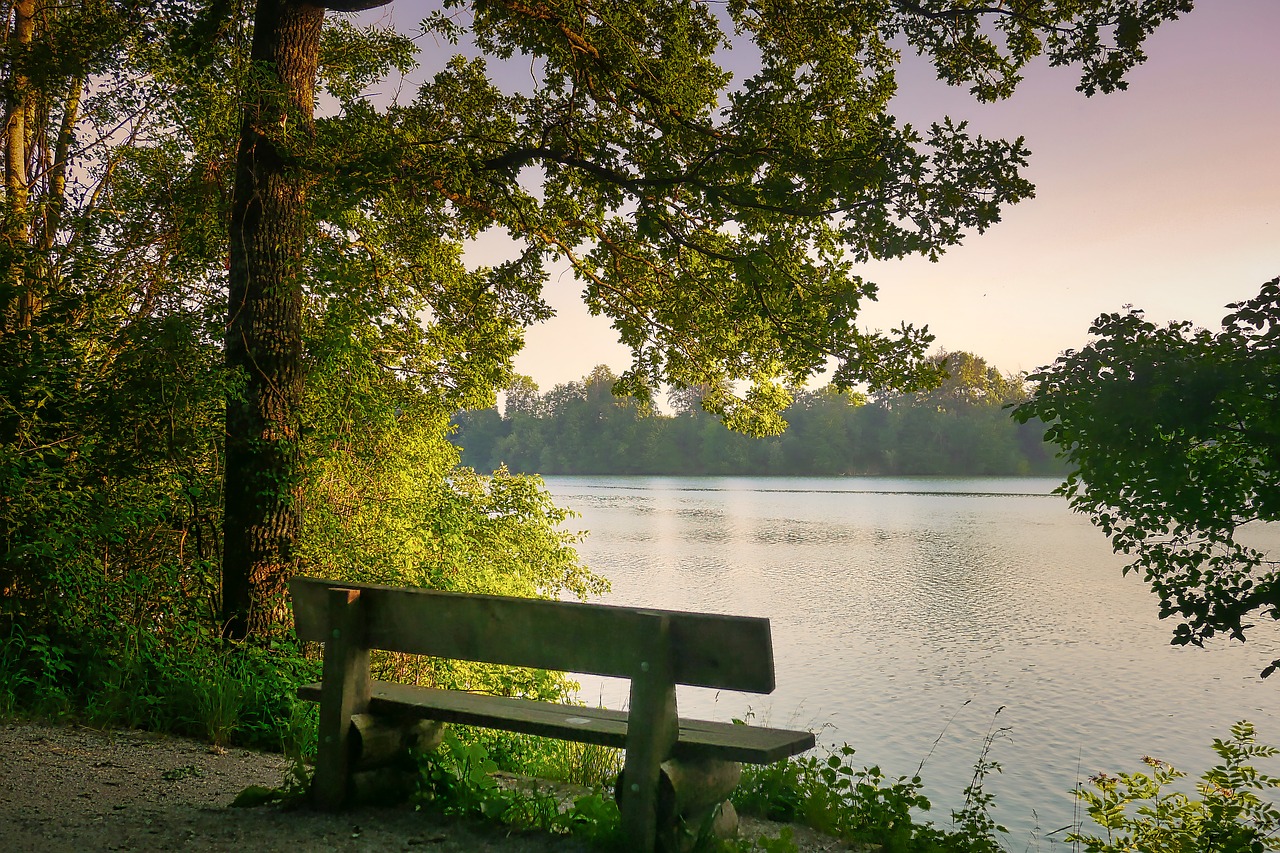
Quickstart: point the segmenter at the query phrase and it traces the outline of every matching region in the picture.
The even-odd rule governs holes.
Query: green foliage
[[[823,757],[802,756],[769,765],[744,768],[742,780],[731,799],[742,814],[756,814],[775,821],[798,822],[851,843],[878,845],[885,851],[953,851],[957,853],[995,853],[1001,848],[996,835],[1007,832],[989,817],[992,798],[981,786],[986,774],[1000,769],[987,757],[992,738],[988,735],[961,810],[953,813],[953,829],[945,830],[918,820],[916,814],[930,810],[930,801],[921,793],[922,783],[920,776],[887,780],[878,766],[856,768],[852,761],[855,750],[846,744]],[[792,850],[785,839],[741,844],[739,850]]]
[[[1280,362],[1280,279],[1273,279],[1252,299],[1232,305],[1217,334],[1181,321],[1161,327],[1145,320],[1140,310],[1100,316],[1090,329],[1097,339],[1078,352],[1069,351],[1031,379],[1038,384],[1034,398],[1014,413],[1022,422],[1036,417],[1050,426],[1045,438],[1059,445],[1072,470],[1061,491],[1109,537],[1115,550],[1134,557],[1126,572],[1139,572],[1160,599],[1160,617],[1179,617],[1172,642],[1198,644],[1220,632],[1243,641],[1252,613],[1280,619],[1280,577],[1267,557],[1247,544],[1248,524],[1280,519],[1280,411],[1275,391]]]
[[[859,259],[938,253],[998,220],[1002,206],[1029,195],[1021,141],[981,140],[948,118],[918,132],[890,116],[899,42],[930,52],[948,81],[974,83],[983,98],[1007,95],[1022,64],[1039,54],[1079,65],[1089,87],[1108,89],[1141,55],[1142,38],[1181,3],[1033,3],[1034,16],[975,8],[942,18],[928,8],[893,5],[852,14],[730,3],[722,17],[695,3],[655,0],[536,17],[507,4],[477,4],[472,15],[432,15],[427,28],[494,58],[537,56],[535,94],[502,92],[482,59],[453,58],[409,100],[378,107],[360,93],[413,63],[413,38],[335,18],[322,33],[319,78],[333,106],[309,139],[305,121],[286,122],[275,142],[307,189],[303,221],[286,224],[305,239],[298,345],[309,394],[303,409],[278,422],[301,469],[263,474],[287,511],[314,515],[301,550],[309,567],[362,564],[382,578],[437,576],[502,590],[508,574],[466,579],[522,543],[505,565],[548,564],[549,573],[513,585],[586,594],[597,587],[546,529],[558,520],[532,485],[509,477],[486,484],[456,469],[429,433],[460,407],[486,406],[506,381],[525,326],[549,316],[540,294],[551,261],[566,261],[584,283],[589,308],[610,316],[636,357],[618,387],[643,399],[662,383],[709,390],[708,407],[745,431],[775,432],[792,387],[836,357],[838,384],[913,389],[925,378],[923,329],[868,335],[854,321],[876,287],[853,272]],[[269,75],[249,62],[250,8],[165,1],[42,8],[28,43],[6,28],[4,85],[28,123],[7,125],[0,294],[0,587],[4,622],[53,639],[100,623],[126,635],[146,631],[177,647],[221,607],[227,402],[246,400],[246,376],[224,370],[231,188],[242,110]],[[467,266],[463,247],[486,231],[505,232],[517,243],[511,258],[484,270]],[[758,71],[736,82],[719,64],[731,22],[744,49],[764,57]],[[449,523],[425,536],[407,527],[438,515]],[[433,534],[467,547],[431,551]],[[699,423],[693,436],[709,449],[716,441]],[[720,469],[736,463],[735,450],[709,463]],[[405,450],[384,462],[366,448]],[[414,465],[436,483],[409,482]],[[984,20],[1009,37],[992,43]]]
[[[551,794],[537,790],[500,785],[494,774],[499,768],[481,743],[463,741],[451,730],[446,730],[443,743],[437,751],[419,756],[419,781],[414,800],[421,807],[432,807],[451,817],[475,817],[498,821],[518,829],[533,829],[559,834],[572,834],[593,842],[615,842],[620,828],[620,820],[616,804],[599,790],[579,797],[565,807]]]
[[[422,803],[437,803],[445,814],[453,816],[478,816],[494,819],[500,818],[509,808],[509,792],[501,792],[493,774],[499,769],[482,745],[475,743],[464,743],[451,731],[446,731],[440,750],[421,756],[420,785],[416,800]]]
[[[245,378],[224,368],[228,203],[248,57],[248,8],[145,3],[45,10],[36,27],[33,122],[25,127],[34,163],[20,235],[6,205],[0,305],[0,637],[5,637],[0,709],[180,731],[216,741],[272,745],[305,740],[303,714],[282,698],[301,682],[298,650],[260,660],[220,643],[226,401],[243,396]],[[562,513],[534,480],[501,474],[492,480],[460,467],[444,435],[456,407],[490,403],[525,323],[544,315],[536,300],[520,300],[496,284],[523,277],[529,267],[469,272],[461,262],[458,231],[423,227],[438,220],[429,200],[395,193],[352,195],[352,176],[328,162],[313,186],[303,330],[309,390],[297,440],[304,471],[288,484],[308,519],[301,550],[304,570],[390,582],[526,595],[593,594],[604,585],[577,561]],[[410,38],[337,20],[325,31],[320,78],[342,107],[352,146],[376,129],[360,90],[410,61]],[[441,672],[438,680],[533,695],[562,694],[564,680],[548,673]],[[7,85],[17,65],[0,70]]]
[[[514,733],[499,730],[459,725],[451,728],[462,742],[480,747],[498,770],[581,787],[587,789],[610,789],[622,769],[622,750],[595,745]],[[548,700],[565,701],[564,695],[544,696]]]
[[[802,823],[848,842],[879,845],[886,851],[919,851],[923,853],[994,853],[1000,848],[995,836],[1006,831],[990,820],[991,797],[981,789],[986,774],[1000,769],[987,758],[993,737],[988,735],[972,784],[965,791],[965,806],[953,815],[953,827],[946,831],[918,821],[914,813],[930,808],[919,778],[887,780],[878,767],[856,769],[852,763],[853,748],[846,745],[824,757],[803,756],[764,766],[746,766],[732,800],[739,812],[786,823]],[[455,817],[479,817],[503,822],[517,828],[566,833],[605,844],[617,843],[619,813],[611,795],[612,779],[608,776],[587,780],[591,793],[558,803],[543,787],[500,781],[495,772],[504,768],[566,780],[558,742],[475,729],[448,730],[440,750],[418,757],[420,774],[415,802]],[[780,836],[724,842],[707,836],[698,839],[696,850],[794,851],[791,828],[783,827]],[[608,772],[617,773],[618,763],[612,763]]]
[[[945,373],[944,383],[932,392],[876,395],[872,403],[860,394],[837,391],[833,386],[798,393],[782,414],[790,426],[781,436],[759,439],[726,432],[702,407],[703,395],[681,390],[672,395],[675,417],[659,416],[611,395],[616,379],[607,367],[598,367],[580,382],[557,386],[542,396],[526,377],[508,394],[505,418],[492,409],[461,413],[454,418],[460,429],[454,440],[463,448],[463,461],[482,468],[504,464],[516,470],[553,474],[563,473],[797,475],[874,474],[989,475],[1058,473],[1061,468],[1044,449],[1041,426],[1016,424],[1003,407],[1026,399],[1021,377],[1002,375],[977,356],[961,352],[932,356],[929,364]]]
[[[758,814],[776,821],[805,823],[827,833],[852,840],[867,841],[910,834],[912,825],[911,809],[928,809],[929,802],[920,792],[921,779],[898,778],[885,787],[885,778],[878,767],[857,769],[849,762],[855,750],[846,744],[825,758],[804,756],[766,766],[747,768],[732,800],[743,813]]]
[[[309,430],[304,440],[305,471],[302,492],[306,507],[296,554],[304,572],[321,577],[468,592],[554,598],[566,593],[582,598],[604,592],[608,583],[581,564],[574,549],[577,535],[563,528],[572,514],[555,506],[538,479],[498,470],[488,477],[458,466],[459,452],[447,439],[451,397],[422,387],[413,376],[380,369],[377,360],[398,351],[404,359],[419,358],[423,344],[394,325],[349,327],[352,290],[331,293],[313,319],[308,335],[314,362],[306,409]],[[379,676],[427,684],[541,698],[561,698],[568,684],[559,676],[472,663],[378,655]],[[420,311],[420,303],[408,299],[405,311]]]
[[[1086,807],[1089,816],[1106,834],[1094,835],[1077,831],[1066,839],[1089,853],[1123,853],[1130,850],[1145,853],[1197,853],[1214,850],[1223,853],[1253,853],[1280,848],[1280,807],[1258,795],[1280,787],[1280,778],[1263,774],[1252,765],[1256,759],[1274,757],[1279,750],[1256,742],[1253,726],[1243,720],[1233,725],[1230,740],[1214,739],[1213,748],[1223,761],[1204,773],[1195,787],[1196,796],[1168,788],[1186,775],[1161,760],[1146,757],[1142,760],[1151,768],[1150,772],[1099,774],[1090,778],[1091,788],[1078,787],[1074,794]]]
[[[1019,68],[1036,55],[1080,65],[1085,90],[1116,88],[1153,27],[1188,7],[1184,0],[1063,3],[1030,0],[1016,16],[997,6],[936,11],[929,3],[839,9],[729,3],[726,19],[759,50],[760,70],[732,85],[717,56],[729,47],[718,13],[682,0],[652,0],[530,15],[515,4],[474,4],[472,16],[433,16],[431,27],[499,59],[531,55],[540,78],[533,94],[501,92],[481,59],[454,58],[408,102],[377,108],[359,93],[412,61],[410,38],[332,21],[322,37],[320,80],[337,105],[308,139],[301,121],[283,122],[277,142],[307,185],[305,220],[282,225],[306,236],[298,322],[307,398],[285,421],[301,469],[263,478],[307,518],[297,553],[305,569],[394,582],[532,595],[593,594],[602,584],[577,562],[560,513],[533,479],[463,470],[442,436],[456,409],[485,406],[508,380],[524,327],[549,315],[540,293],[552,260],[566,261],[583,282],[589,309],[610,316],[635,360],[617,385],[643,402],[662,383],[707,390],[708,407],[736,428],[773,433],[794,386],[836,358],[836,384],[912,391],[927,383],[926,330],[865,334],[855,320],[876,286],[855,274],[855,262],[917,253],[935,257],[1030,193],[1022,141],[983,140],[947,117],[919,132],[889,115],[899,43],[930,53],[944,77],[991,99],[1011,92]],[[229,206],[241,108],[267,77],[249,62],[249,6],[164,2],[43,6],[29,44],[6,28],[5,93],[29,123],[8,122],[0,274],[0,697],[4,711],[65,715],[287,750],[296,770],[313,746],[312,714],[292,691],[316,677],[317,661],[289,645],[228,646],[218,641],[227,402],[245,399],[246,377],[224,369]],[[554,674],[432,670],[427,680],[545,696],[564,690]],[[514,257],[485,270],[467,267],[462,248],[485,231],[505,232],[519,244]],[[440,784],[484,787],[468,768],[484,756],[452,753]],[[685,436],[707,450],[724,443],[697,422]],[[586,800],[584,821],[604,826],[605,800]],[[739,450],[724,446],[713,465],[736,465]]]
[[[623,753],[620,749],[579,742],[523,736],[512,736],[530,743],[512,756],[519,756],[519,761],[510,761],[503,769],[527,775],[594,790],[610,789],[623,767]]]
[[[1189,9],[1187,0],[1023,4],[1016,15],[998,6],[937,9],[913,4],[884,4],[852,12],[843,7],[729,3],[721,13],[683,0],[659,0],[585,8],[554,4],[535,16],[519,5],[451,2],[423,24],[437,42],[474,45],[470,56],[438,57],[441,70],[408,101],[379,111],[353,94],[377,75],[366,53],[345,48],[356,32],[334,29],[324,55],[352,81],[340,86],[321,75],[343,108],[318,122],[316,140],[299,155],[318,175],[310,191],[333,248],[369,258],[379,277],[412,278],[431,292],[438,326],[456,339],[471,338],[438,365],[457,370],[502,354],[522,325],[546,314],[539,296],[550,260],[566,262],[583,284],[587,307],[610,318],[634,359],[618,387],[642,400],[662,385],[718,389],[707,405],[727,422],[752,433],[775,433],[791,390],[834,358],[839,387],[918,389],[931,375],[922,363],[928,333],[908,327],[884,334],[860,331],[856,315],[877,288],[854,272],[859,261],[919,254],[933,257],[998,220],[1003,206],[1029,196],[1023,142],[981,139],[947,116],[919,131],[889,113],[901,44],[930,56],[943,78],[989,100],[1011,94],[1023,65],[1039,55],[1079,67],[1086,92],[1123,87],[1123,73],[1143,58],[1141,43],[1159,23]],[[460,244],[488,230],[513,239],[512,258],[490,270],[463,271],[456,260]],[[535,57],[533,94],[503,89],[485,61]],[[758,69],[735,80],[720,62],[740,52]],[[404,63],[403,46],[391,40],[387,63]]]
[[[140,632],[131,637],[106,629],[67,635],[26,635],[16,623],[0,647],[0,712],[56,718],[78,718],[97,726],[121,726],[171,732],[207,740],[216,745],[238,744],[285,752],[299,761],[315,752],[315,708],[295,698],[296,685],[319,678],[319,662],[303,659],[295,648],[223,647],[213,636],[192,634],[175,644]]]

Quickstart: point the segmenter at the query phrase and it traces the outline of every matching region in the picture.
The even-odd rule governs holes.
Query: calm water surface
[[[610,603],[769,617],[772,622],[778,689],[767,697],[681,687],[681,714],[724,719],[750,713],[760,722],[820,730],[820,742],[855,746],[862,764],[879,764],[889,776],[914,774],[921,762],[935,822],[945,822],[969,779],[984,737],[992,728],[1007,728],[993,749],[1005,772],[987,784],[997,798],[996,819],[1011,827],[1010,848],[1021,851],[1035,829],[1041,837],[1072,822],[1074,784],[1099,771],[1140,770],[1140,757],[1152,754],[1196,775],[1217,759],[1208,744],[1241,718],[1255,722],[1260,740],[1280,744],[1276,678],[1262,683],[1256,673],[1280,653],[1280,630],[1259,628],[1246,645],[1223,643],[1205,650],[1170,647],[1171,624],[1156,618],[1156,600],[1136,577],[1121,577],[1122,558],[1112,554],[1104,537],[1051,493],[1053,479],[707,478],[546,477],[552,495],[582,515],[573,526],[591,532],[578,550],[590,566],[613,581]],[[584,698],[617,708],[625,704],[625,684],[584,680]],[[1259,544],[1280,550],[1280,530],[1258,531]]]

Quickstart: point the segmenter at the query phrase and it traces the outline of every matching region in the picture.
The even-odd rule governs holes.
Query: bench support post
[[[632,678],[626,751],[620,808],[622,828],[632,849],[649,853],[655,849],[659,827],[658,800],[661,763],[668,758],[679,734],[670,640],[670,620],[665,616],[655,617],[653,634],[645,645],[638,671]]]
[[[312,787],[314,802],[322,809],[337,810],[347,799],[350,771],[352,715],[367,711],[370,693],[369,652],[365,640],[359,590],[334,588],[328,591],[329,624],[331,631],[324,648],[321,711],[318,733],[319,739],[316,769]]]

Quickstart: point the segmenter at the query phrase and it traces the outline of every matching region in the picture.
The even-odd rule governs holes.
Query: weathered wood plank
[[[381,715],[413,717],[480,726],[625,749],[629,713],[617,710],[557,704],[373,681],[368,711]],[[711,758],[765,765],[808,750],[815,746],[815,736],[809,732],[740,725],[680,717],[678,737],[670,756],[684,760]],[[320,683],[299,687],[299,698],[320,702]]]
[[[671,753],[679,735],[671,641],[671,621],[667,616],[655,614],[645,633],[645,641],[638,648],[642,655],[640,670],[631,680],[629,726],[620,800],[621,826],[630,848],[647,853],[654,850],[658,832],[665,833],[674,826],[674,813],[661,820],[658,813],[661,764]]]
[[[372,648],[457,659],[632,678],[638,673],[638,650],[643,649],[655,615],[669,618],[675,683],[759,693],[771,693],[775,686],[769,621],[765,618],[650,610],[603,605],[455,593],[364,584],[342,584],[302,576],[290,582],[298,638],[322,642],[326,641],[325,590],[336,586],[360,590],[366,615],[367,641]]]
[[[350,751],[349,744],[352,716],[366,711],[370,694],[369,649],[364,640],[364,623],[359,590],[333,589],[326,591],[327,622],[330,627],[323,660],[317,763],[312,789],[313,797],[319,807],[331,810],[340,808],[346,799],[350,767]]]
[[[515,698],[501,697],[375,681],[372,686],[369,713],[392,716],[417,717],[451,723],[496,728],[521,733],[621,748],[625,746],[628,714],[621,711],[556,704]],[[320,683],[315,683],[298,688],[299,698],[320,702]]]
[[[682,718],[679,739],[671,757],[690,760],[711,758],[757,764],[769,764],[814,748],[816,741],[814,734],[806,731],[790,730]]]

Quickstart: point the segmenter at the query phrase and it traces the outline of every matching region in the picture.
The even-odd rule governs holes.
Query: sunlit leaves
[[[896,88],[897,38],[929,52],[954,80],[996,80],[978,93],[987,98],[1009,94],[1020,66],[1045,51],[1083,65],[1121,53],[1125,63],[1136,61],[1144,27],[1177,10],[1147,3],[1139,29],[1126,28],[1119,43],[1093,37],[1093,26],[1112,27],[1129,12],[1112,4],[1039,2],[1033,11],[937,2],[864,4],[730,3],[723,10],[688,0],[652,0],[623,4],[455,2],[432,19],[432,26],[498,60],[529,57],[529,87],[502,85],[481,60],[452,59],[407,105],[341,117],[325,128],[316,167],[332,162],[355,198],[391,192],[413,200],[442,239],[466,239],[486,230],[502,231],[526,247],[523,261],[531,271],[553,258],[569,265],[581,281],[588,308],[609,318],[634,359],[619,389],[718,386],[731,397],[712,405],[739,428],[770,433],[789,388],[833,364],[840,385],[909,390],[927,383],[927,330],[869,331],[858,326],[859,311],[876,289],[856,273],[859,262],[921,254],[931,258],[998,221],[1003,208],[1033,194],[1021,173],[1028,155],[1021,141],[985,140],[944,116],[922,134],[887,113]],[[522,298],[535,298],[542,282],[534,280]]]
[[[957,0],[885,0],[892,13],[892,30],[904,36],[915,50],[932,58],[940,78],[954,85],[968,85],[973,94],[984,101],[1008,97],[1021,79],[1021,70],[1036,57],[1046,55],[1052,65],[1078,66],[1081,73],[1078,89],[1088,95],[1127,88],[1123,75],[1146,58],[1141,44],[1159,24],[1191,11],[1194,0],[1116,0],[1102,4],[1078,0],[1027,0],[1014,4],[988,4]]]

